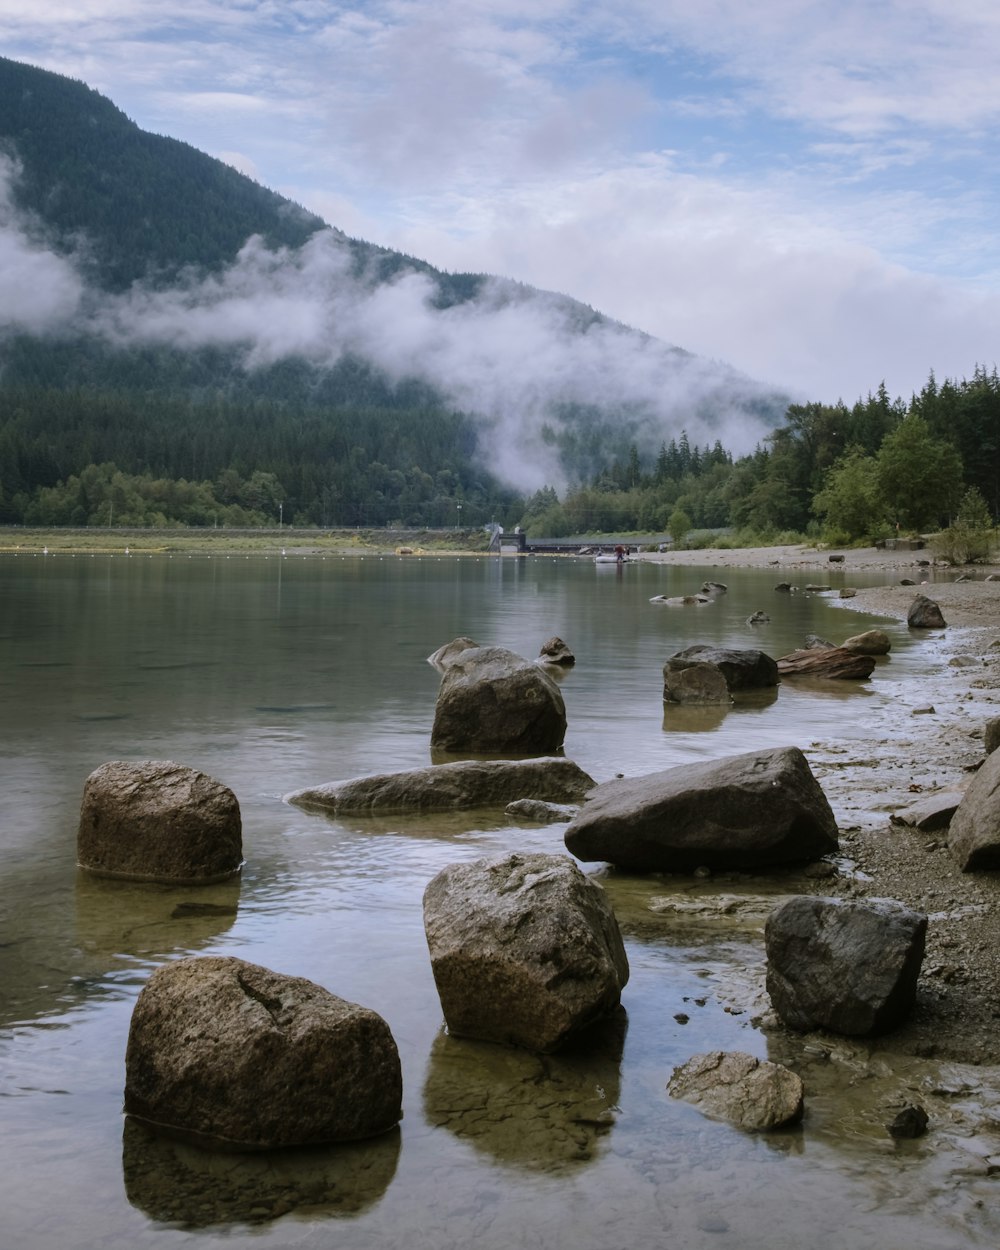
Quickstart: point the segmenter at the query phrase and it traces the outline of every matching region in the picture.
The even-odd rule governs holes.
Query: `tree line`
[[[981,525],[1000,514],[1000,380],[995,369],[977,368],[972,378],[940,383],[933,376],[909,402],[890,398],[884,386],[855,405],[790,405],[783,422],[749,455],[735,457],[721,444],[694,446],[683,431],[652,453],[631,443],[602,464],[596,440],[581,426],[579,466],[590,469],[560,494],[551,485],[526,497],[498,481],[484,465],[478,424],[465,414],[444,410],[427,395],[392,396],[393,406],[363,403],[388,397],[361,369],[357,405],[211,397],[199,398],[148,390],[21,383],[0,388],[0,522],[37,525],[206,525],[413,526],[519,524],[533,537],[596,533],[672,533],[676,538],[697,530],[732,530],[755,542],[810,535],[840,545],[944,526],[960,518]]]

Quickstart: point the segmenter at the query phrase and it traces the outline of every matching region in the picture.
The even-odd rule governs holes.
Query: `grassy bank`
[[[391,530],[385,529],[305,530],[288,528],[268,530],[83,528],[79,529],[34,529],[22,527],[0,527],[0,554],[120,554],[124,553],[241,554],[382,554],[405,550],[415,553],[426,552],[482,553],[487,549],[488,536],[480,530]]]

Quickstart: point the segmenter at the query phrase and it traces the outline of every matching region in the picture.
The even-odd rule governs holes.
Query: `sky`
[[[626,324],[809,400],[854,402],[880,386],[907,400],[933,373],[959,380],[1000,357],[1000,181],[1000,7],[988,0],[619,0],[378,0],[344,4],[318,0],[0,0],[0,54],[80,79],[109,97],[143,128],[184,140],[305,206],[348,234],[407,252],[446,270],[492,273],[572,296]]]

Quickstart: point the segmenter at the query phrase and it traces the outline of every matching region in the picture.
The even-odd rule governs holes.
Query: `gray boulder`
[[[797,1122],[803,1115],[803,1087],[801,1079],[786,1067],[739,1052],[715,1051],[696,1056],[674,1070],[667,1087],[671,1095],[693,1104],[709,1116],[727,1120],[749,1131],[764,1131]]]
[[[994,752],[1000,744],[1000,717],[992,717],[985,722],[984,729],[984,747],[986,754],[990,754]]]
[[[669,697],[667,691],[669,678],[692,665],[710,664],[723,674],[729,693],[777,686],[779,680],[776,662],[760,650],[723,648],[701,645],[695,645],[676,653],[667,660],[664,669],[665,690],[664,697]]]
[[[988,755],[969,783],[951,821],[948,838],[949,847],[963,871],[1000,868],[1000,751],[995,751]]]
[[[907,616],[907,623],[910,628],[943,628],[947,626],[939,605],[925,595],[918,595],[910,606]]]
[[[373,1011],[343,1000],[304,978],[286,976],[232,957],[201,957],[166,964],[151,974],[133,1009],[126,1055],[125,1111],[158,1129],[213,1147],[249,1151],[356,1140],[384,1132],[397,1124],[401,1115],[402,1077],[397,1047],[384,1020]]]
[[[594,780],[573,762],[561,756],[515,761],[459,761],[399,772],[352,779],[300,790],[287,796],[287,801],[303,808],[319,809],[340,814],[389,814],[410,811],[457,810],[481,807],[504,806],[517,799],[533,799],[560,803],[578,800],[595,785]]]
[[[816,649],[823,650],[835,648],[835,644],[824,638],[816,634],[810,633],[805,636],[805,649]]]
[[[428,657],[428,663],[443,671],[450,667],[455,658],[470,649],[477,648],[481,645],[469,638],[463,636],[455,639],[439,648]]]
[[[527,756],[549,754],[561,748],[566,732],[565,704],[557,684],[541,667],[508,650],[496,646],[468,649],[455,656],[444,674],[438,694],[431,737],[432,748],[448,752],[505,753]]]
[[[205,884],[223,880],[238,872],[243,862],[240,804],[229,788],[198,770],[169,761],[109,762],[99,767],[86,779],[78,828],[77,853],[79,867],[105,877],[174,884]]]
[[[711,595],[725,594],[728,590],[727,584],[711,580],[707,580],[702,584],[701,593]]]
[[[873,629],[850,637],[841,644],[842,649],[858,654],[875,656],[888,654],[891,649],[891,642],[888,636],[883,630]]]
[[[604,861],[637,871],[745,870],[815,860],[838,849],[838,832],[832,810],[800,749],[792,747],[754,752],[707,763],[677,767],[643,777],[615,780],[596,787],[565,832],[566,849],[583,861]]]
[[[563,855],[513,854],[497,859],[485,859],[446,867],[427,886],[423,900],[425,930],[435,979],[449,1033],[546,1052],[555,1050],[588,1025],[616,1009],[629,974],[627,958],[611,904],[603,888]]]
[[[778,1016],[791,1028],[801,1031],[820,1029],[851,1036],[867,1036],[883,1033],[900,1025],[912,1008],[925,945],[927,916],[888,899],[861,902],[798,896],[776,908],[765,923],[766,987]]]

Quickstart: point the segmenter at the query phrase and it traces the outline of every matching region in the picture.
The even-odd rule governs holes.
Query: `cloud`
[[[684,427],[697,444],[720,438],[735,451],[748,450],[769,428],[760,417],[751,417],[745,405],[761,393],[754,383],[717,364],[677,352],[615,324],[598,321],[581,328],[579,306],[562,297],[529,291],[498,279],[489,281],[474,301],[441,309],[436,305],[436,283],[426,274],[409,272],[381,285],[353,274],[350,254],[340,234],[325,230],[298,251],[269,251],[259,239],[251,239],[225,273],[167,290],[136,287],[125,296],[103,297],[88,313],[88,326],[117,347],[153,342],[188,349],[210,345],[236,349],[250,370],[296,355],[326,369],[349,355],[367,359],[395,383],[417,378],[441,392],[452,406],[479,417],[491,469],[525,490],[562,481],[562,471],[544,430],[561,425],[566,404],[602,409],[606,418],[636,422],[636,438],[650,454]]]
[[[0,331],[18,333],[37,333],[68,326],[80,308],[83,292],[83,284],[72,262],[50,250],[40,225],[26,220],[16,209],[13,199],[13,187],[17,174],[17,166],[9,157],[0,152],[0,272],[3,276],[3,294],[0,300]]]

